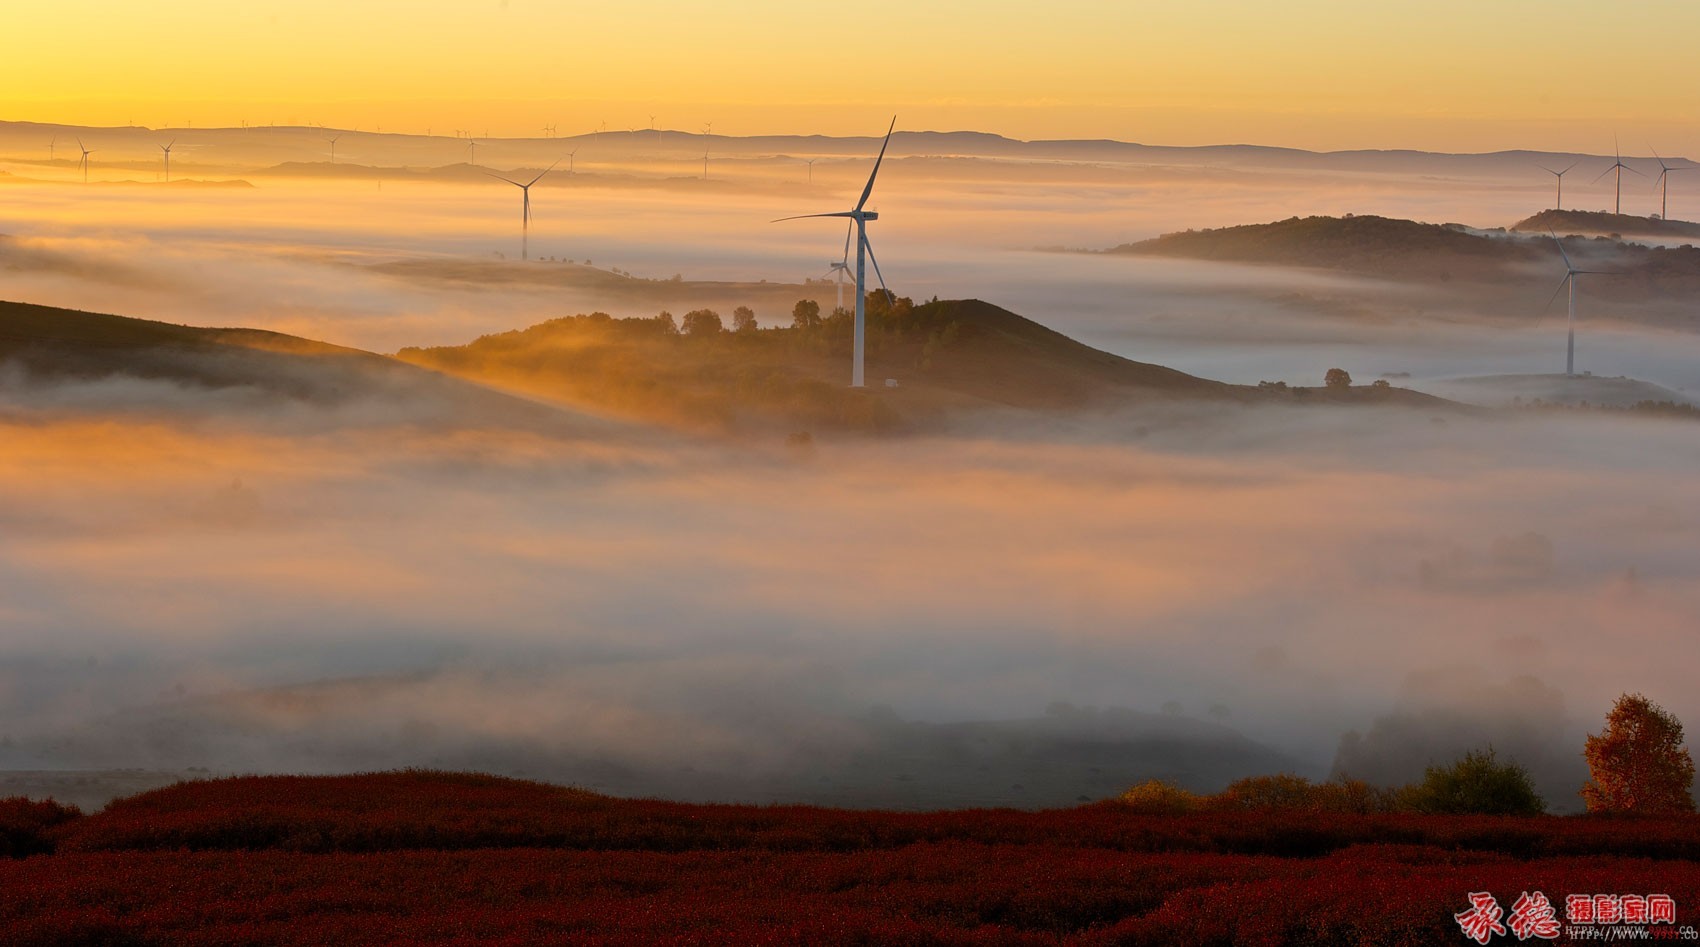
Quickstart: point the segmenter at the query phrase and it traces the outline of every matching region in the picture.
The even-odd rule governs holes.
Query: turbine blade
[[[497,179],[525,189],[528,185],[523,185],[518,182],[496,173],[489,171],[483,171],[482,173]]]
[[[528,187],[535,184],[544,176],[554,169],[562,159],[558,158],[555,162],[541,172],[526,185]]]
[[[1594,179],[1592,183],[1596,183],[1608,175],[1619,166],[1614,164],[1613,166],[1609,166]]]
[[[841,262],[847,265],[848,257],[848,253],[850,248],[854,227],[854,223],[847,223],[844,251]]]
[[[1565,168],[1564,171],[1557,173],[1561,176],[1566,173],[1575,168],[1580,162],[1579,160],[1577,161],[1573,161],[1572,164]]]
[[[855,206],[855,210],[860,211],[869,199],[876,177],[895,127],[895,116],[894,116],[872,171],[859,201]]]
[[[832,217],[851,217],[854,212],[837,212],[833,213],[828,213],[790,216],[773,220],[769,222],[780,222],[801,219]]]
[[[1569,281],[1573,278],[1572,274],[1568,273],[1561,280],[1559,284],[1541,311],[1543,314],[1551,308],[1552,304],[1566,287]]]
[[[1555,242],[1565,263],[1568,272],[1574,272],[1575,268],[1572,263],[1561,241],[1557,238],[1555,233],[1549,227],[1549,234]]]
[[[1623,169],[1646,179],[1647,176],[1643,173],[1632,167],[1627,165],[1622,165]]]
[[[887,288],[885,283],[869,240],[864,236],[862,242],[864,248],[867,254],[869,261],[873,266],[880,284],[881,289],[886,295],[888,301],[894,301],[895,297]]]

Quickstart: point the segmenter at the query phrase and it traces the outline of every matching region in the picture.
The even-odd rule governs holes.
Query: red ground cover
[[[405,773],[333,778],[247,778],[186,784],[127,799],[87,817],[0,801],[0,834],[19,842],[0,864],[0,945],[446,944],[1464,944],[1454,917],[1471,891],[1492,891],[1507,909],[1523,890],[1543,890],[1557,904],[1571,892],[1666,893],[1677,899],[1679,924],[1691,924],[1700,893],[1700,817],[1648,820],[1334,815],[1267,811],[1148,817],[1110,803],[1041,813],[1004,810],[915,814],[786,807],[708,806],[614,799],[533,783],[459,774]]]

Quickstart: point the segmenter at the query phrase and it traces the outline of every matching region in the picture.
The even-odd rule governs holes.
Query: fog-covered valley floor
[[[0,770],[343,771],[414,765],[493,769],[632,794],[891,805],[1062,804],[1160,775],[1212,790],[1231,777],[1281,769],[1394,782],[1487,742],[1530,766],[1555,808],[1574,807],[1582,738],[1620,691],[1641,690],[1694,720],[1688,640],[1700,603],[1700,496],[1692,422],[1614,414],[1146,402],[1062,416],[978,417],[905,437],[820,437],[811,451],[682,435],[560,409],[553,422],[491,402],[451,414],[399,397],[354,396],[334,404],[149,378],[49,379],[0,368]],[[11,166],[0,224],[0,297],[198,325],[260,327],[380,352],[470,339],[598,308],[623,317],[750,304],[764,325],[784,325],[798,297],[834,298],[820,278],[844,245],[836,222],[769,220],[847,207],[869,163],[847,159],[801,172],[747,167],[715,186],[602,184],[587,172],[535,190],[532,263],[518,264],[518,197],[508,185],[251,177],[252,188],[73,183],[62,169]],[[1042,247],[1100,248],[1179,229],[1350,211],[1504,227],[1545,205],[1546,181],[1305,172],[1132,167],[1060,181],[1046,165],[1001,164],[989,177],[907,159],[883,170],[871,233],[886,280],[902,296],[986,299],[1109,352],[1225,381],[1318,384],[1328,367],[1464,398],[1448,379],[1561,371],[1563,304],[1466,289],[1267,267],[1060,253]],[[1584,305],[1578,368],[1700,392],[1700,336]]]

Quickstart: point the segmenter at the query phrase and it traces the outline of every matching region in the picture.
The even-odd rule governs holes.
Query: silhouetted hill
[[[933,302],[915,307],[902,299],[895,308],[879,302],[870,307],[867,364],[868,391],[848,388],[852,324],[849,316],[827,317],[816,327],[682,335],[653,319],[616,319],[600,314],[553,320],[524,330],[485,336],[465,346],[402,350],[397,357],[465,377],[629,416],[689,427],[728,430],[746,427],[888,430],[936,420],[965,409],[1010,408],[1039,411],[1109,406],[1153,398],[1256,398],[1257,392],[1100,352],[1008,311],[977,300]]]
[[[130,379],[197,391],[231,393],[243,397],[251,408],[274,407],[289,401],[336,405],[371,399],[403,408],[418,418],[448,422],[473,416],[507,419],[505,423],[551,423],[565,419],[559,412],[415,367],[385,356],[268,331],[236,328],[204,328],[14,302],[0,302],[0,369],[4,369],[7,386],[20,390],[33,386]],[[139,404],[131,398],[114,396],[116,406]],[[227,398],[217,402],[227,408],[233,403]]]
[[[1551,232],[1561,235],[1628,235],[1670,238],[1689,238],[1700,237],[1700,223],[1671,219],[1575,210],[1552,210],[1548,209],[1512,225],[1512,231],[1543,233]]]
[[[1106,253],[1163,256],[1241,263],[1260,263],[1345,270],[1398,278],[1483,279],[1498,276],[1505,265],[1540,260],[1551,252],[1520,239],[1491,236],[1454,224],[1432,224],[1374,216],[1312,216],[1259,224],[1172,233],[1148,240],[1112,248]]]

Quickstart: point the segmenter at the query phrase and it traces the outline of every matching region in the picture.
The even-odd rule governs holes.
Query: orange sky
[[[1609,151],[1614,132],[1635,152],[1700,153],[1700,130],[1683,41],[1700,33],[1700,4],[1668,2],[1609,5],[1562,0],[1440,0],[1362,4],[1331,0],[1158,2],[877,0],[830,8],[791,0],[644,0],[588,5],[522,0],[255,0],[251,2],[66,0],[8,10],[9,54],[0,61],[0,118],[148,126],[310,122],[346,127],[533,135],[551,123],[563,133],[650,125],[695,131],[712,120],[715,132],[871,134],[895,111],[906,129],[976,128],[1019,137],[1104,137],[1172,144],[1250,142],[1311,148],[1392,147],[1474,151],[1517,147]]]

